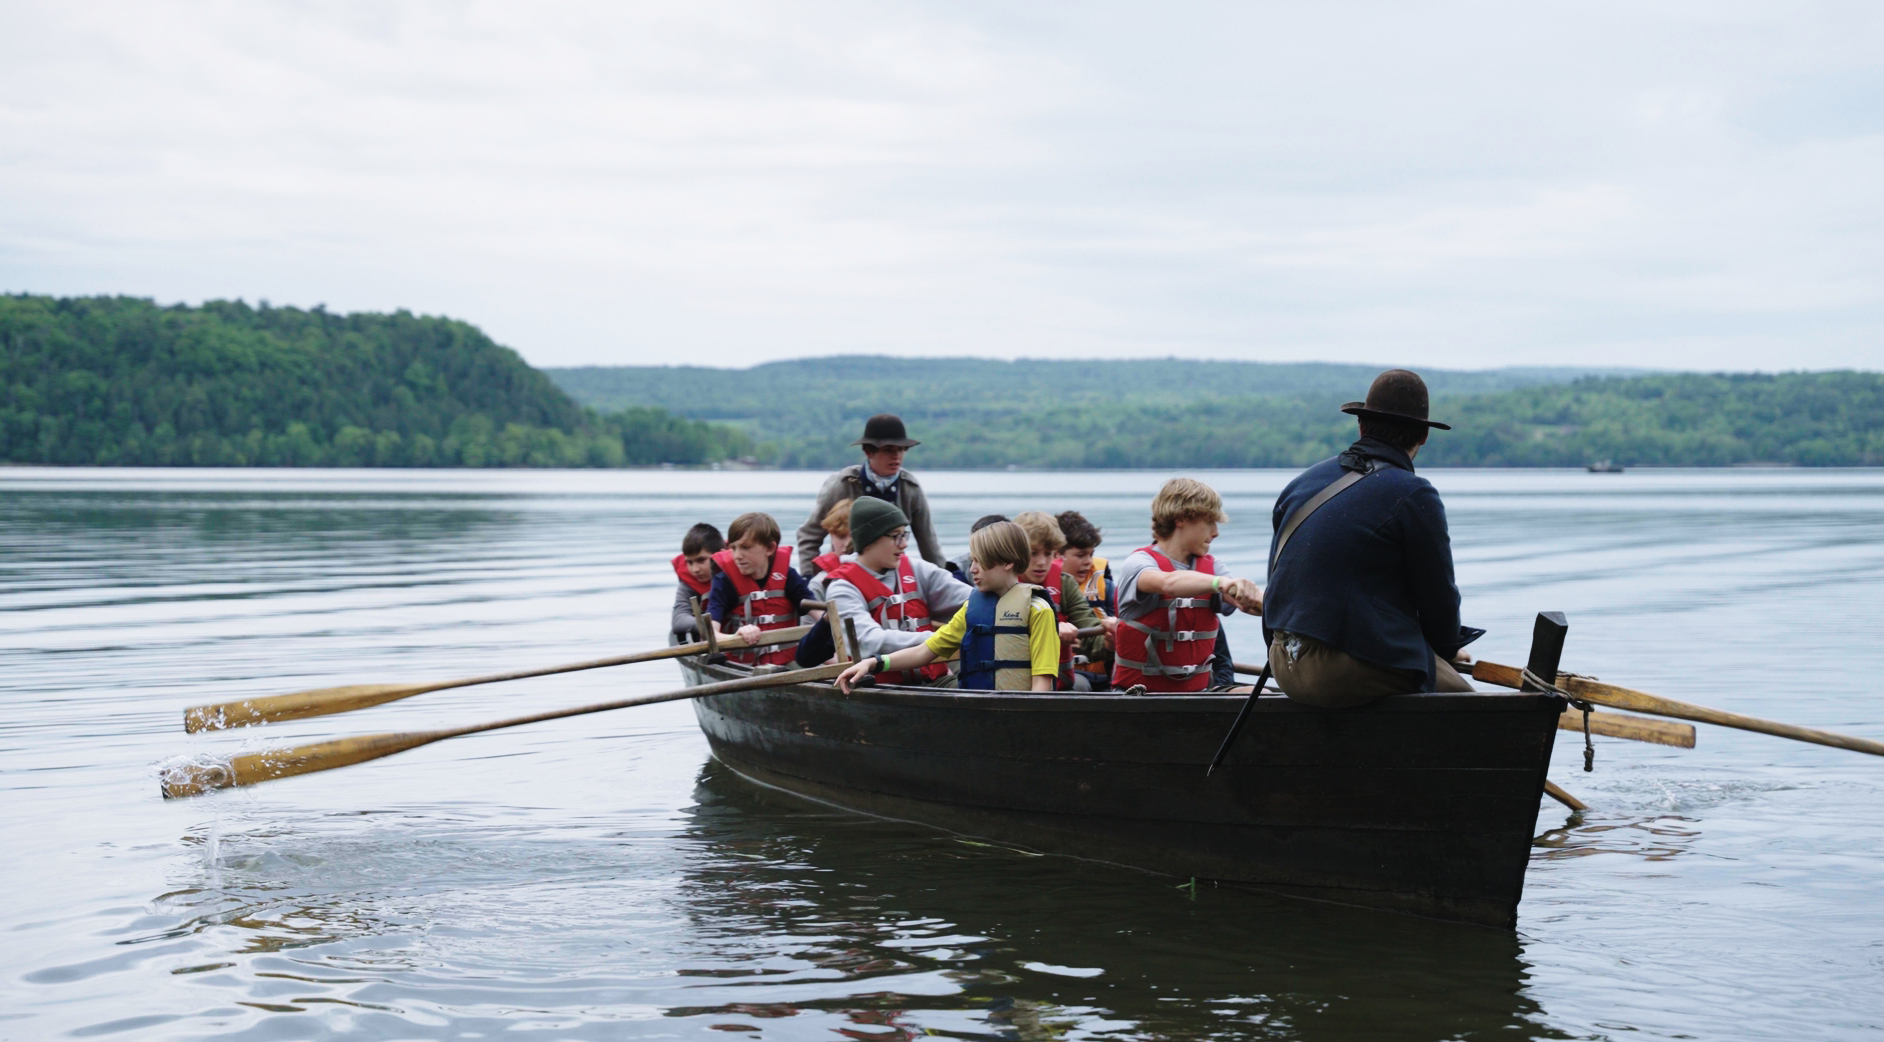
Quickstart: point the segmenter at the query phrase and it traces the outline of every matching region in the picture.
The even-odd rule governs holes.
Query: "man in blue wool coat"
[[[1344,708],[1394,693],[1474,690],[1449,662],[1485,631],[1462,626],[1444,506],[1434,486],[1414,473],[1414,461],[1432,429],[1449,430],[1450,426],[1428,419],[1429,395],[1422,378],[1408,370],[1389,370],[1375,379],[1364,402],[1349,402],[1341,411],[1358,416],[1360,438],[1340,455],[1312,466],[1283,489],[1274,509],[1269,581],[1264,596],[1264,625],[1271,668],[1279,686],[1291,699],[1324,708]]]

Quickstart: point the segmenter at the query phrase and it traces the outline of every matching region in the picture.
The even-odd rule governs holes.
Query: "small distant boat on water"
[[[1610,460],[1605,459],[1586,464],[1586,470],[1592,473],[1625,473],[1625,467]]]

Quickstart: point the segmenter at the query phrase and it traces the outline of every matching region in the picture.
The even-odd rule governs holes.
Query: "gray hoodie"
[[[829,476],[821,488],[812,514],[796,533],[799,574],[812,574],[812,560],[819,554],[826,534],[821,521],[838,502],[855,499],[864,494],[868,483],[863,476],[864,464],[854,464]],[[909,527],[921,558],[936,566],[945,566],[947,562],[934,529],[926,496],[913,474],[904,469],[898,474],[896,504],[910,521]]]

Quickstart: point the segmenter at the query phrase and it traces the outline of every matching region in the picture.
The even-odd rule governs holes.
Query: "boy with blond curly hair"
[[[1229,520],[1219,495],[1207,484],[1187,477],[1167,480],[1151,503],[1152,544],[1134,551],[1119,563],[1117,574],[1119,616],[1113,677],[1116,689],[1142,688],[1148,692],[1197,692],[1209,688],[1220,629],[1219,617],[1240,608],[1255,616],[1262,613],[1262,589],[1251,580],[1220,574],[1209,552],[1220,524]]]

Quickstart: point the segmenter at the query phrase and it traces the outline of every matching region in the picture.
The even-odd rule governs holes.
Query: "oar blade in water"
[[[164,770],[160,782],[165,799],[198,796],[214,790],[252,785],[278,778],[313,773],[373,760],[424,745],[458,733],[451,730],[368,735],[235,756],[231,759],[181,765]]]
[[[186,709],[184,716],[186,733],[250,726],[273,721],[301,719],[367,708],[431,690],[433,685],[403,684],[359,684],[316,689]]]

